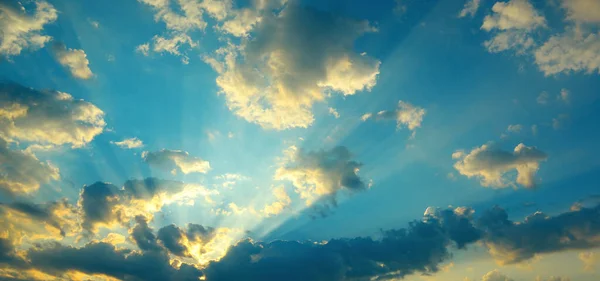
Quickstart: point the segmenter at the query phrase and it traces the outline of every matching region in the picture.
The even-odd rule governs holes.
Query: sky
[[[0,280],[63,280],[354,281],[397,280],[420,281],[600,281],[600,149],[600,0],[391,0],[371,1],[349,0],[0,0]]]

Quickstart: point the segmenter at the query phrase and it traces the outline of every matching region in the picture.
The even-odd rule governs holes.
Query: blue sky
[[[597,175],[600,170],[597,122],[600,118],[600,2],[593,0],[469,0],[465,1],[403,0],[370,1],[235,0],[163,0],[91,1],[33,0],[0,2],[0,226],[0,280],[210,280],[496,280],[598,281],[600,234]]]

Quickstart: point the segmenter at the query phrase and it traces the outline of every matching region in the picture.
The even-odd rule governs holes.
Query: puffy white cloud
[[[363,115],[361,118],[364,121],[373,118],[376,120],[395,120],[397,123],[397,130],[405,127],[412,131],[414,137],[415,130],[420,127],[424,116],[426,114],[426,110],[422,108],[403,101],[399,101],[397,110],[386,110],[380,111],[375,114],[368,113]]]
[[[584,23],[600,23],[600,2],[596,0],[562,0],[561,6],[567,11],[567,19],[577,22]]]
[[[9,149],[8,143],[4,139],[0,137],[0,191],[10,195],[15,195],[31,193],[38,190],[41,184],[60,179],[59,169],[49,163],[40,162],[32,153],[25,151],[13,150]]]
[[[329,107],[328,110],[330,115],[334,116],[336,119],[340,117],[340,115],[335,108],[331,107]]]
[[[505,275],[501,273],[497,270],[494,270],[489,272],[482,277],[482,281],[514,281],[514,280]]]
[[[146,43],[139,45],[136,47],[136,51],[144,55],[144,56],[148,56],[150,51],[150,45],[149,43]]]
[[[217,51],[215,57],[204,58],[219,73],[217,83],[226,99],[229,109],[242,118],[266,128],[281,129],[310,126],[314,119],[311,109],[314,103],[324,101],[328,91],[339,92],[345,95],[351,95],[362,90],[369,90],[375,85],[380,62],[366,55],[357,54],[353,49],[353,42],[363,34],[375,30],[367,21],[359,21],[336,17],[330,14],[303,7],[294,4],[290,4],[277,14],[264,12],[252,32],[250,37],[242,39],[241,46],[230,45]]]
[[[152,152],[145,151],[141,154],[144,161],[150,165],[169,171],[174,174],[175,174],[179,171],[185,174],[192,173],[205,173],[210,170],[210,166],[209,162],[197,157],[191,156],[187,151],[162,149],[163,150]]]
[[[477,12],[479,8],[480,2],[480,0],[468,0],[465,4],[462,10],[460,11],[459,16],[460,18],[465,17],[468,15],[472,17],[474,17]]]
[[[554,75],[562,72],[569,73],[571,72],[600,73],[600,33],[596,33],[584,34],[576,30],[570,30],[565,33],[553,36],[534,52],[535,62],[541,71],[547,75]]]
[[[70,144],[74,147],[80,147],[92,141],[98,134],[102,133],[106,124],[104,120],[104,112],[94,105],[83,100],[77,100],[67,93],[47,90],[41,91],[29,88],[13,83],[1,83],[0,88],[0,136],[9,141],[23,141],[57,145]]]
[[[88,79],[94,75],[89,67],[89,62],[86,54],[84,50],[78,49],[67,49],[65,45],[61,44],[56,44],[53,49],[57,60],[60,64],[69,69],[70,72],[73,77],[81,79]]]
[[[482,186],[502,187],[515,186],[515,183],[510,179],[506,177],[507,173],[513,170],[517,171],[516,183],[528,188],[535,186],[535,175],[539,168],[539,163],[547,158],[546,154],[535,147],[528,147],[521,143],[515,147],[513,152],[506,151],[495,148],[488,144],[483,145],[474,149],[468,153],[460,151],[453,153],[452,157],[458,161],[453,166],[459,173],[470,178],[473,177],[479,178]]]
[[[546,19],[526,0],[512,0],[507,2],[496,2],[492,8],[493,14],[485,16],[481,29],[488,31],[496,31],[492,38],[484,43],[489,52],[495,53],[511,49],[517,50],[517,53],[522,54],[527,50],[533,47],[535,43],[528,33],[537,28],[546,26]]]
[[[132,137],[134,138],[128,138],[121,141],[116,141],[118,142],[112,141],[110,142],[122,148],[132,149],[133,148],[139,148],[144,146],[143,142],[139,139],[136,137]]]
[[[561,101],[565,103],[569,103],[570,101],[570,95],[571,95],[569,90],[563,88],[557,98]]]
[[[282,160],[281,166],[276,170],[275,177],[276,180],[287,180],[291,181],[296,191],[308,206],[312,204],[321,197],[326,197],[335,201],[335,196],[339,190],[360,191],[365,190],[367,186],[358,174],[360,168],[362,164],[351,159],[352,156],[347,148],[342,146],[338,146],[330,150],[308,151],[292,146],[285,151],[285,156]]]
[[[45,1],[34,1],[35,5],[35,11],[30,15],[26,14],[24,7],[19,3],[20,11],[11,7],[4,3],[0,3],[0,31],[0,54],[7,56],[19,55],[23,49],[30,49],[35,50],[43,47],[47,42],[51,40],[51,36],[43,35],[42,33],[44,26],[57,20],[57,11],[52,5]]]
[[[545,26],[546,22],[544,17],[538,13],[528,0],[511,0],[507,2],[496,2],[492,8],[493,14],[487,15],[484,19],[483,25],[480,27],[484,30],[489,31],[494,29],[501,30],[517,29],[524,30],[531,30],[535,28]]]
[[[291,203],[291,199],[283,186],[276,186],[278,187],[273,187],[272,191],[274,198],[275,196],[276,201],[266,206],[262,209],[262,213],[267,216],[272,216],[277,215],[283,212]]]

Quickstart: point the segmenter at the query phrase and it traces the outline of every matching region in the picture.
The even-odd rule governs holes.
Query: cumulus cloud
[[[516,183],[528,188],[535,187],[535,175],[539,168],[539,163],[547,158],[546,154],[535,147],[528,147],[521,143],[515,147],[513,152],[503,150],[496,148],[489,144],[483,145],[474,149],[468,153],[461,151],[453,153],[452,158],[457,160],[454,167],[461,175],[479,178],[482,186],[489,187],[500,187],[515,186],[515,183],[505,175],[514,170],[517,172]]]
[[[104,112],[94,105],[83,100],[77,100],[67,93],[47,90],[37,90],[25,87],[15,83],[0,83],[0,136],[9,141],[20,141],[59,145],[70,144],[74,147],[81,147],[93,140],[95,136],[102,133],[106,124],[104,120]]]
[[[89,66],[89,62],[86,53],[81,49],[67,49],[64,44],[55,44],[53,50],[56,58],[59,63],[63,66],[69,69],[70,72],[73,77],[81,79],[87,79],[92,78],[93,74]]]
[[[540,70],[548,76],[561,73],[580,72],[584,72],[589,74],[596,73],[600,73],[600,34],[596,33],[585,34],[574,30],[569,30],[562,34],[553,36],[534,52],[535,62]]]
[[[338,146],[330,150],[309,151],[293,146],[286,150],[281,166],[276,170],[275,177],[276,180],[287,180],[291,181],[297,193],[304,199],[307,205],[312,205],[318,198],[325,197],[335,201],[335,197],[338,191],[345,190],[354,192],[365,190],[368,186],[358,174],[360,168],[362,164],[351,159],[352,155],[346,147]]]
[[[182,229],[173,224],[161,228],[158,232],[157,238],[161,241],[162,245],[170,251],[174,255],[182,257],[199,257],[202,253],[206,251],[203,247],[206,244],[215,236],[216,230],[212,228],[196,224],[187,224],[186,229]]]
[[[32,193],[38,190],[41,184],[43,184],[60,179],[59,169],[50,163],[40,162],[31,152],[18,150],[11,150],[7,141],[0,137],[0,191],[11,196]]]
[[[479,8],[480,2],[480,0],[468,0],[465,4],[462,10],[460,11],[459,16],[460,17],[466,17],[468,14],[470,17],[474,17],[477,12]]]
[[[8,57],[12,56],[19,55],[23,49],[27,49],[36,50],[42,48],[45,44],[51,40],[51,37],[43,34],[44,26],[57,20],[57,11],[52,5],[45,1],[33,1],[35,4],[35,10],[27,14],[25,8],[18,2],[18,8],[9,6],[4,3],[0,3],[0,30],[3,30],[0,34],[0,54]]]
[[[504,209],[496,207],[484,213],[478,221],[478,227],[486,233],[483,242],[497,262],[501,264],[512,264],[531,259],[536,255],[563,251],[588,249],[600,246],[600,222],[597,218],[600,214],[600,204],[594,208],[583,208],[579,210],[567,212],[554,217],[547,216],[539,211],[527,217],[524,222],[515,222],[508,220],[508,215]]]
[[[202,31],[207,27],[207,23],[204,19],[205,14],[217,20],[223,20],[232,8],[232,1],[227,0],[223,1],[209,0],[198,1],[196,0],[137,0],[140,2],[152,8],[155,13],[155,21],[164,23],[168,32],[166,35],[155,35],[152,40],[152,49],[149,42],[138,46],[136,50],[148,56],[151,50],[157,53],[168,53],[173,55],[182,57],[182,61],[185,65],[189,62],[189,58],[185,53],[183,46],[187,45],[190,49],[195,47],[199,44],[190,38],[189,32]]]
[[[209,162],[197,157],[191,156],[187,151],[162,149],[162,150],[153,152],[145,151],[141,154],[144,161],[150,165],[164,170],[171,171],[172,174],[176,174],[178,171],[185,174],[192,173],[205,173],[210,170],[210,166]]]
[[[160,211],[163,206],[175,203],[187,203],[201,196],[207,197],[217,193],[199,185],[193,184],[188,184],[177,181],[162,180],[154,178],[147,178],[143,180],[129,180],[125,182],[122,188],[116,186],[108,183],[97,182],[91,185],[84,186],[80,194],[80,198],[78,203],[83,213],[82,226],[87,230],[94,232],[100,227],[106,227],[110,228],[116,225],[126,224],[137,216],[142,216],[147,219],[151,219],[154,213]]]
[[[489,272],[482,277],[482,281],[514,281],[514,279],[512,279],[505,275],[501,273],[497,270],[494,270]]]
[[[143,147],[144,145],[142,141],[136,137],[132,137],[134,138],[128,138],[121,141],[111,141],[111,143],[117,145],[118,147],[130,149]]]
[[[600,2],[593,0],[562,0],[561,6],[567,11],[567,19],[573,21],[581,23],[600,23]]]
[[[230,44],[205,59],[219,74],[216,82],[225,98],[229,109],[242,118],[266,128],[279,130],[298,127],[306,128],[312,124],[314,117],[311,109],[314,103],[325,101],[328,92],[336,92],[346,95],[352,95],[363,90],[370,90],[375,84],[379,69],[379,61],[364,54],[359,54],[354,51],[354,41],[364,34],[376,30],[367,22],[338,17],[328,13],[290,3],[277,13],[273,13],[270,8],[261,15],[261,19],[250,32],[251,36],[243,37],[240,45]]]
[[[495,53],[511,49],[515,50],[519,53],[523,53],[535,45],[535,44],[529,33],[537,28],[546,27],[546,20],[533,6],[528,0],[511,0],[507,2],[496,2],[492,8],[493,13],[485,17],[481,29],[490,32],[495,32],[492,38],[484,43],[489,52]]]
[[[257,242],[246,240],[231,247],[226,255],[219,261],[211,262],[205,270],[207,280],[288,280],[292,281],[309,280],[386,280],[403,277],[410,274],[420,272],[428,275],[439,270],[439,265],[449,257],[448,247],[455,243],[448,234],[449,229],[436,218],[429,217],[428,219],[413,222],[408,228],[385,231],[381,234],[382,238],[377,240],[367,237],[361,237],[346,239],[334,239],[320,243],[291,241]],[[465,225],[449,223],[455,227],[473,228],[470,224]],[[447,216],[461,216],[452,211]],[[456,222],[461,220],[446,218],[450,221]],[[453,229],[458,233],[461,229]]]
[[[181,264],[179,268],[171,266],[169,257],[166,252],[138,252],[127,249],[117,249],[111,244],[100,242],[92,242],[80,248],[53,243],[28,250],[27,256],[30,260],[30,266],[34,268],[58,275],[68,271],[79,271],[88,274],[100,274],[124,280],[197,280],[202,274],[200,270],[188,264]]]
[[[508,132],[515,133],[520,133],[523,127],[521,124],[512,124],[508,126],[507,131]]]
[[[291,199],[283,186],[276,186],[278,187],[273,187],[272,191],[274,198],[275,196],[276,201],[271,203],[267,205],[262,209],[262,213],[266,216],[272,216],[277,215],[283,212],[291,203]]]
[[[560,94],[556,98],[564,103],[570,103],[570,97],[571,95],[569,90],[564,88],[562,88]]]
[[[420,127],[424,116],[426,114],[426,110],[422,108],[403,101],[399,101],[397,110],[386,110],[380,111],[376,114],[366,113],[360,118],[364,121],[371,119],[380,120],[395,120],[397,124],[397,130],[405,127],[412,131],[414,135],[416,129]]]
[[[61,200],[38,204],[24,201],[19,201],[6,204],[0,204],[0,225],[3,231],[0,235],[5,237],[15,243],[20,244],[41,240],[61,240],[67,236],[72,237],[80,232],[80,228],[78,224],[78,213],[76,207],[69,203],[65,198]]]

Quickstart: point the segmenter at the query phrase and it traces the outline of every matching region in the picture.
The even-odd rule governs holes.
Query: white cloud
[[[520,124],[515,124],[513,125],[509,125],[507,129],[508,132],[514,133],[518,133],[522,130],[523,126]]]
[[[534,136],[537,135],[538,131],[538,126],[534,124],[534,125],[531,126],[531,129],[532,133]]]
[[[48,163],[41,162],[31,153],[27,151],[13,150],[9,149],[8,142],[1,137],[0,138],[0,170],[0,191],[10,195],[24,194],[31,193],[38,190],[41,184],[60,179],[59,169]]]
[[[593,272],[595,269],[596,264],[600,261],[600,257],[594,252],[583,252],[578,255],[578,256],[584,265],[584,270],[587,271]]]
[[[94,75],[89,67],[89,62],[86,54],[83,50],[79,49],[67,49],[63,44],[59,44],[54,46],[54,51],[57,61],[63,66],[68,68],[73,77],[81,79],[88,79]]]
[[[106,124],[104,120],[104,112],[94,105],[83,100],[77,100],[66,93],[55,91],[40,91],[12,83],[0,84],[0,136],[10,141],[23,141],[57,145],[70,144],[74,147],[80,147],[90,142],[103,131]]]
[[[284,186],[276,186],[278,187],[273,187],[272,191],[274,198],[275,196],[276,201],[266,206],[262,209],[262,213],[266,216],[272,216],[277,215],[283,212],[291,203],[291,199],[285,190]]]
[[[136,51],[144,55],[144,56],[148,56],[150,51],[150,47],[149,43],[146,43],[139,45],[136,47]]]
[[[481,29],[488,31],[496,31],[492,38],[484,43],[489,52],[495,53],[512,49],[516,50],[518,54],[523,54],[535,45],[534,41],[530,36],[530,32],[537,28],[546,26],[546,19],[539,13],[535,9],[527,0],[512,0],[508,2],[496,2],[492,8],[493,14],[485,16]]]
[[[462,10],[460,11],[459,16],[460,17],[466,17],[468,14],[470,17],[474,17],[477,12],[479,8],[480,2],[480,0],[468,0],[465,4]]]
[[[508,30],[512,29],[523,30],[531,30],[536,28],[545,26],[546,22],[544,17],[538,13],[528,0],[511,0],[507,2],[496,2],[492,8],[493,14],[485,16],[481,29],[488,31],[496,29],[499,30]]]
[[[535,62],[541,71],[547,76],[561,73],[580,72],[584,72],[589,74],[596,73],[600,73],[600,34],[596,33],[592,33],[585,35],[576,30],[571,30],[562,34],[553,36],[534,52]]]
[[[600,23],[600,1],[594,0],[562,0],[561,6],[567,11],[567,19],[577,22],[584,23]]]
[[[217,83],[225,97],[229,109],[242,118],[267,128],[280,130],[297,127],[308,127],[313,123],[312,104],[326,100],[328,91],[338,92],[344,95],[351,95],[362,90],[369,90],[375,85],[380,62],[368,56],[357,54],[353,49],[353,42],[364,33],[375,31],[367,21],[359,21],[342,18],[334,18],[329,14],[292,4],[288,4],[279,14],[263,13],[260,20],[251,32],[251,38],[243,38],[240,46],[230,45],[217,51],[216,57],[204,59],[219,73]]]
[[[539,168],[539,163],[547,158],[546,154],[535,147],[528,147],[521,143],[515,147],[514,152],[505,151],[495,148],[488,144],[478,147],[467,153],[460,151],[453,153],[452,158],[458,160],[453,166],[461,175],[479,178],[482,186],[489,187],[496,187],[500,188],[510,186],[516,186],[514,182],[506,174],[514,170],[517,174],[516,183],[528,188],[535,187],[535,175]]]
[[[406,127],[413,132],[414,137],[415,130],[420,127],[424,116],[426,114],[426,110],[422,108],[403,101],[398,101],[398,108],[394,110],[386,110],[380,111],[375,114],[368,113],[363,115],[361,118],[364,121],[373,118],[376,120],[395,120],[397,124],[397,129],[402,129],[400,128]]]
[[[340,117],[340,115],[335,108],[331,107],[328,108],[329,114],[330,114],[336,118],[336,119]]]
[[[285,156],[280,166],[276,171],[275,176],[275,180],[288,180],[292,182],[295,190],[306,203],[306,205],[310,205],[320,198],[325,196],[335,201],[335,194],[340,190],[359,191],[363,190],[368,187],[359,176],[358,173],[362,164],[355,161],[351,160],[352,156],[346,147],[339,146],[329,150],[313,151],[308,151],[292,146],[284,152]]]
[[[206,173],[210,170],[210,166],[209,162],[197,157],[190,156],[188,152],[176,150],[161,149],[163,150],[152,152],[145,151],[141,154],[144,161],[150,165],[169,171],[174,174],[175,174],[179,171],[185,174],[192,173]]]
[[[36,8],[32,15],[28,15],[23,11],[26,9],[19,4],[21,11],[16,10],[4,4],[0,3],[0,31],[0,54],[7,56],[19,55],[23,49],[27,49],[36,50],[42,48],[47,42],[51,40],[51,36],[43,35],[42,33],[44,26],[57,20],[57,11],[52,5],[44,1],[35,2]]]
[[[489,272],[482,277],[482,281],[514,281],[514,280],[501,273],[497,270],[494,270]]]
[[[557,99],[563,102],[568,104],[570,101],[570,91],[566,89],[562,88],[560,93],[557,97]]]
[[[139,139],[136,137],[132,137],[134,138],[128,138],[121,141],[116,141],[118,142],[112,141],[110,142],[122,148],[132,149],[133,148],[139,148],[144,146],[143,142]]]

